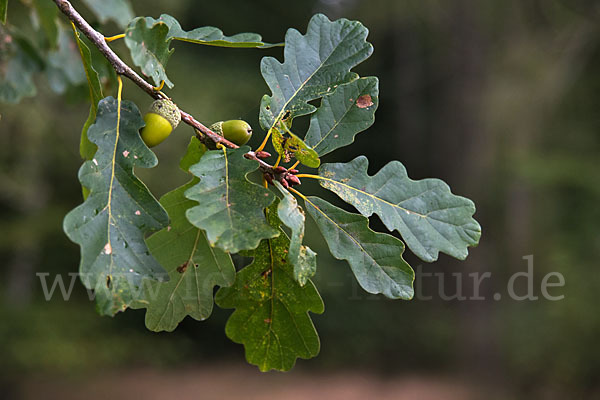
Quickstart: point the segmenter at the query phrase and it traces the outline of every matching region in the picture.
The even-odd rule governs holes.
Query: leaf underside
[[[473,217],[475,206],[471,200],[452,194],[448,185],[438,179],[413,180],[409,178],[403,165],[397,161],[393,161],[384,166],[374,177],[367,174],[368,162],[366,157],[360,156],[348,163],[323,164],[319,170],[319,183],[325,188],[335,193],[345,201],[353,206],[366,218],[376,213],[389,230],[398,230],[408,246],[418,257],[427,262],[437,261],[439,251],[460,259],[465,259],[468,254],[467,247],[477,245],[481,234],[481,228]]]
[[[257,249],[245,254],[254,258],[253,262],[238,272],[234,285],[229,288],[222,288],[217,292],[216,303],[222,308],[235,308],[226,325],[226,334],[233,342],[244,344],[247,361],[258,366],[261,371],[267,371],[271,369],[286,371],[292,368],[297,358],[311,358],[318,354],[320,347],[319,337],[307,312],[320,313],[324,312],[324,305],[314,285],[309,279],[302,288],[294,278],[293,267],[286,260],[286,252],[290,244],[286,234],[282,230],[277,238],[263,240]],[[277,216],[277,202],[265,211],[270,224],[275,228],[281,224]]]
[[[166,227],[168,223],[167,213],[133,172],[134,167],[149,168],[157,165],[157,158],[144,144],[138,132],[144,124],[140,112],[132,102],[122,101],[119,114],[118,100],[108,96],[99,103],[96,121],[88,130],[88,138],[99,147],[93,160],[84,162],[79,171],[79,180],[83,186],[89,188],[90,193],[85,202],[67,214],[62,224],[67,236],[81,247],[81,261],[80,268],[81,278],[86,288],[95,290],[98,309],[102,315],[111,315],[123,310],[142,297],[142,278],[165,280],[169,278],[159,263],[151,256],[144,240],[145,235]]]

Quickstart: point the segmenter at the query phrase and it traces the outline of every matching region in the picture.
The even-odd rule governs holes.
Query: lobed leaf
[[[213,290],[215,286],[230,286],[234,281],[236,272],[230,256],[219,249],[210,247],[205,233],[188,222],[185,215],[187,209],[197,205],[196,202],[186,199],[184,193],[199,181],[194,177],[190,182],[164,195],[160,201],[172,220],[169,226],[149,237],[146,241],[152,255],[166,268],[170,278],[168,282],[146,281],[145,298],[141,305],[147,309],[145,320],[147,328],[153,331],[173,331],[187,315],[199,321],[209,318],[213,307]],[[194,136],[180,166],[187,173],[190,166],[198,162],[206,149]]]
[[[316,259],[316,253],[307,246],[301,245],[304,237],[305,216],[295,197],[289,192],[278,182],[274,180],[274,186],[282,193],[284,197],[279,203],[277,209],[278,216],[282,223],[288,227],[292,232],[289,249],[287,255],[287,260],[293,267],[294,277],[298,283],[302,286],[306,285],[307,280],[315,274],[317,266]]]
[[[319,170],[319,183],[325,188],[332,191],[345,201],[353,206],[363,215],[368,217],[374,213],[378,215],[389,230],[398,230],[408,246],[418,257],[428,262],[436,261],[440,251],[459,259],[465,259],[468,254],[467,246],[477,246],[481,233],[480,225],[472,217],[475,212],[475,206],[471,200],[452,194],[448,185],[438,179],[411,180],[407,175],[406,170],[400,162],[393,161],[384,166],[375,176],[367,175],[368,161],[366,157],[360,156],[348,163],[323,164]]]
[[[319,337],[307,312],[320,313],[324,312],[324,306],[321,298],[312,282],[308,280],[302,288],[294,278],[292,265],[286,261],[286,252],[291,244],[285,233],[279,229],[279,237],[263,240],[256,250],[247,253],[254,258],[253,262],[237,273],[236,281],[232,287],[219,289],[215,301],[222,308],[235,308],[226,325],[226,334],[233,341],[244,345],[247,361],[258,366],[261,371],[267,371],[273,369],[284,371],[290,370],[295,363],[296,358],[311,358],[318,354],[320,347]],[[274,229],[280,226],[275,203],[266,210],[267,219]]]
[[[112,315],[127,308],[131,304],[143,297],[141,285],[143,278],[164,280],[169,278],[159,263],[151,256],[144,240],[145,235],[168,226],[168,215],[142,182],[133,173],[134,167],[149,168],[157,165],[158,159],[145,145],[138,132],[144,124],[140,112],[133,102],[126,101],[120,102],[112,97],[108,97],[99,102],[96,121],[88,131],[88,138],[99,147],[93,160],[84,162],[79,171],[79,179],[82,185],[90,189],[90,193],[85,202],[67,214],[63,223],[64,230],[69,238],[81,247],[80,273],[84,285],[89,289],[95,289],[98,311],[104,315]]]
[[[104,24],[110,20],[116,22],[119,27],[124,28],[134,17],[134,13],[130,3],[128,0],[104,0],[100,1],[96,0],[83,0],[87,7],[89,7],[96,16],[100,22]]]
[[[125,31],[125,42],[130,51],[131,56],[134,64],[140,68],[143,74],[151,78],[154,82],[155,86],[160,86],[163,81],[170,88],[174,86],[168,78],[166,74],[166,65],[170,56],[174,50],[169,49],[169,41],[167,41],[167,36],[169,29],[165,23],[161,22],[154,24],[147,24],[145,17],[138,17],[131,21]]]
[[[342,19],[332,22],[325,15],[316,14],[309,23],[306,35],[301,35],[296,29],[291,29],[286,33],[283,64],[271,57],[262,58],[261,72],[272,93],[263,97],[260,112],[260,124],[267,131],[281,122],[314,112],[316,107],[308,103],[327,94],[338,85],[344,84],[357,79],[357,74],[349,72],[352,68],[370,56],[372,52],[372,45],[366,41],[368,31],[360,22]]]
[[[311,147],[321,156],[352,143],[356,134],[365,130],[374,123],[374,115],[378,105],[378,79],[374,77],[366,77],[338,86],[334,92],[324,97],[320,107],[311,117],[310,125],[305,138],[306,144]]]
[[[249,151],[249,147],[245,146],[237,149],[221,149],[207,152],[198,163],[191,167],[190,171],[200,179],[199,183],[187,190],[185,196],[189,199],[197,202],[201,205],[190,208],[186,214],[191,224],[206,231],[209,243],[231,253],[236,253],[242,250],[256,249],[262,239],[278,236],[278,231],[270,226],[265,219],[263,210],[273,202],[276,197],[268,190],[247,180],[246,175],[258,168],[258,162],[244,158],[244,154]]]
[[[168,26],[169,30],[167,36],[167,40],[173,39],[183,41],[199,44],[222,47],[241,48],[268,48],[283,45],[281,44],[271,44],[263,42],[262,38],[259,34],[251,33],[241,33],[230,36],[225,36],[221,30],[215,27],[207,26],[197,28],[191,31],[184,31],[178,21],[173,17],[167,14],[163,14],[157,19],[146,17],[146,21],[149,26],[162,22]]]
[[[99,75],[93,66],[91,51],[81,38],[79,33],[73,25],[74,36],[81,58],[82,64],[84,69],[90,92],[90,110],[86,121],[82,129],[80,144],[80,155],[85,160],[91,160],[98,147],[88,139],[87,133],[89,128],[96,118],[96,115],[99,101],[104,97]]]
[[[305,202],[305,207],[319,228],[333,256],[338,259],[347,261],[362,288],[370,293],[376,294],[381,293],[392,299],[411,299],[414,294],[413,285],[415,273],[402,257],[405,248],[403,243],[398,239],[388,234],[378,233],[371,230],[368,225],[368,219],[360,215],[347,212],[330,204],[324,200],[317,197],[306,197]]]

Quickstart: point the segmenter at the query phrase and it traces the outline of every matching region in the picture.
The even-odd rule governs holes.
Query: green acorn
[[[143,117],[146,125],[140,132],[142,138],[148,147],[153,147],[165,140],[178,125],[181,120],[181,114],[179,109],[171,100],[165,99],[161,99],[153,102],[150,107],[148,113]]]
[[[251,126],[246,121],[240,120],[229,120],[227,121],[220,121],[213,124],[209,127],[210,130],[222,136],[226,139],[240,146],[241,146],[247,143],[251,137],[253,132]]]

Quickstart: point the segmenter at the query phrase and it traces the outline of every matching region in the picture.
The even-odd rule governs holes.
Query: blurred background
[[[463,263],[441,254],[439,261],[427,265],[407,254],[407,259],[417,272],[415,300],[392,301],[365,293],[355,282],[347,265],[330,257],[315,227],[309,220],[307,242],[320,256],[315,282],[325,300],[326,312],[312,317],[321,338],[321,354],[313,360],[299,360],[292,372],[262,374],[244,360],[243,347],[227,340],[223,327],[231,310],[215,309],[211,318],[201,323],[187,318],[173,334],[148,332],[144,326],[144,311],[128,311],[111,318],[99,318],[82,285],[76,281],[70,302],[57,295],[45,302],[39,273],[66,275],[78,271],[79,250],[62,232],[62,217],[82,201],[76,174],[81,163],[78,153],[80,129],[88,115],[87,88],[82,84],[58,96],[56,83],[41,76],[36,79],[38,95],[15,105],[0,104],[0,398],[241,398],[276,398],[481,399],[600,399],[600,315],[598,305],[600,242],[600,3],[592,0],[451,0],[393,0],[225,1],[217,2],[133,0],[136,15],[172,14],[186,30],[205,25],[217,26],[227,34],[247,31],[261,33],[266,42],[280,42],[289,27],[305,32],[309,18],[318,11],[332,18],[358,19],[369,28],[375,54],[355,70],[363,76],[374,75],[380,78],[380,104],[373,127],[356,137],[356,143],[324,157],[324,162],[348,161],[361,154],[368,156],[372,175],[390,160],[403,161],[412,179],[439,177],[448,183],[454,193],[474,199],[483,233],[480,244]],[[267,54],[282,60],[282,50],[223,49],[174,42],[175,52],[169,61],[169,75],[176,87],[166,92],[203,123],[241,117],[255,126],[253,148],[262,138],[258,123],[258,104],[268,89],[260,75],[259,60]],[[187,180],[177,165],[192,132],[184,124],[156,151],[161,163],[156,169],[137,172],[158,197]],[[550,296],[565,296],[555,302],[542,296],[543,277],[552,272],[563,274],[565,286],[549,288]],[[151,99],[127,81],[123,94],[145,111]],[[28,20],[27,9],[14,0],[9,3],[9,21]],[[537,300],[510,298],[508,288],[514,274],[528,271],[532,274],[513,279],[515,293],[522,296],[530,290]],[[112,47],[129,63],[130,59],[121,40]],[[115,24],[101,27],[106,36],[121,33]],[[322,193],[317,186],[303,182],[303,193]],[[86,17],[95,20],[80,1],[72,2]],[[376,218],[370,226],[381,231],[385,227]],[[116,94],[110,85],[104,94]],[[473,283],[485,275],[479,288]]]

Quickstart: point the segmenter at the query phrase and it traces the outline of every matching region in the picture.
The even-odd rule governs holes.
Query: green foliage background
[[[600,120],[596,109],[600,101],[600,40],[598,5],[591,1],[540,0],[529,2],[497,0],[485,2],[399,1],[394,0],[298,2],[247,1],[210,2],[134,0],[135,14],[157,17],[163,12],[177,17],[184,29],[213,24],[228,34],[247,31],[260,33],[266,42],[280,42],[289,26],[304,31],[313,12],[359,20],[368,27],[375,52],[356,72],[380,77],[379,106],[372,129],[357,136],[356,144],[322,158],[324,162],[346,162],[362,154],[369,156],[371,175],[393,158],[403,162],[412,178],[440,177],[456,192],[474,200],[484,233],[480,244],[463,263],[442,255],[437,263],[416,268],[418,272],[444,273],[443,279],[422,279],[421,291],[433,300],[392,301],[365,293],[357,286],[346,264],[329,256],[311,221],[307,225],[306,243],[319,254],[319,268],[315,280],[327,306],[324,314],[311,316],[321,336],[321,354],[315,359],[297,366],[326,371],[349,366],[388,373],[414,371],[461,372],[475,380],[482,376],[523,396],[544,397],[546,391],[586,397],[599,388],[594,380],[600,372],[600,348],[596,342],[600,329],[596,292],[600,282],[596,269],[600,258],[599,201]],[[37,273],[64,274],[77,271],[79,251],[62,233],[62,217],[82,199],[76,176],[79,165],[79,132],[88,115],[87,88],[82,85],[60,97],[51,91],[53,83],[37,77],[38,95],[15,106],[0,105],[0,357],[0,384],[18,381],[18,374],[57,372],[87,374],[102,369],[150,365],[171,366],[227,360],[243,362],[242,350],[225,337],[223,326],[231,311],[216,308],[209,320],[199,323],[188,318],[173,334],[154,334],[145,329],[143,311],[129,311],[112,319],[98,317],[81,283],[76,282],[73,301],[44,301]],[[281,50],[232,50],[177,43],[169,64],[169,78],[177,85],[168,93],[200,120],[207,123],[241,117],[258,129],[258,105],[267,88],[259,73],[260,58],[269,54],[281,59]],[[557,270],[565,276],[566,286],[555,291],[566,296],[561,302],[493,300],[494,292],[506,293],[506,284],[512,273],[526,270],[525,256],[533,253],[537,296],[543,274]],[[158,197],[189,179],[177,167],[189,140],[189,129],[182,125],[167,142],[155,150],[161,162],[157,169],[136,171]],[[490,271],[493,277],[481,287],[486,301],[443,301],[437,293],[441,281],[448,296],[456,290],[452,272],[462,272],[464,294],[471,295],[467,273]],[[123,96],[145,109],[151,99],[127,81]],[[9,21],[28,21],[25,9],[17,0],[9,3]],[[317,183],[303,182],[303,193],[317,193]],[[126,45],[121,41],[113,46],[128,62]],[[122,31],[110,23],[103,32],[108,36]],[[419,260],[406,253],[410,265],[419,266]],[[250,144],[256,148],[261,138],[256,135]],[[115,94],[115,87],[106,87],[105,94]],[[385,229],[378,220],[372,228]]]

